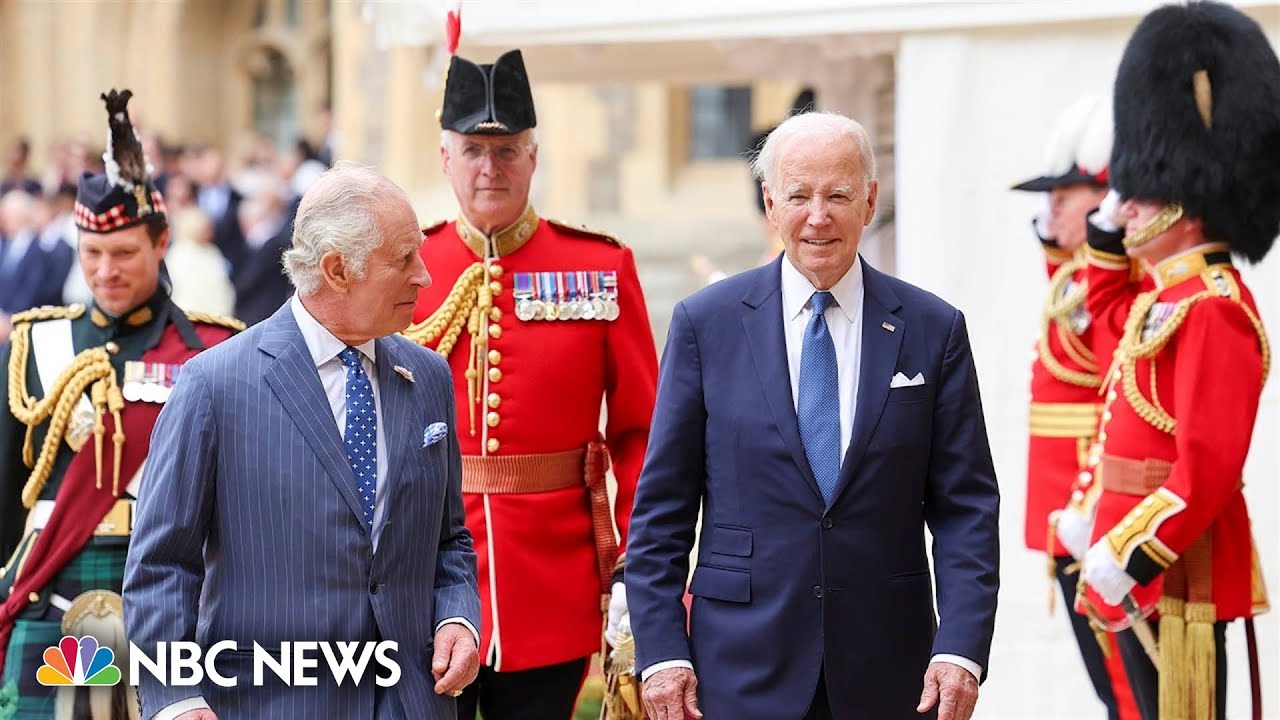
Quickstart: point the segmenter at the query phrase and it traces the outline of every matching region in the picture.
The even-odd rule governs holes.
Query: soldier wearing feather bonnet
[[[104,174],[84,174],[79,183],[74,212],[80,261],[93,296],[92,304],[37,308],[12,316],[14,328],[0,359],[0,558],[0,657],[0,719],[119,720],[138,717],[138,703],[128,682],[86,678],[90,685],[57,687],[59,670],[46,666],[46,649],[57,646],[64,636],[95,638],[89,654],[104,659],[113,654],[114,668],[128,668],[128,645],[122,631],[120,590],[133,521],[134,502],[153,424],[188,358],[244,327],[235,320],[184,312],[171,301],[160,269],[169,238],[163,197],[151,180],[149,167],[127,112],[131,91],[103,93],[109,128]]]

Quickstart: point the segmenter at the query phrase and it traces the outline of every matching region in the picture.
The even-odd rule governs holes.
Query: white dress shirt
[[[840,457],[842,466],[851,438],[860,369],[864,290],[861,263],[855,259],[854,265],[829,289],[836,303],[827,307],[824,316],[834,347],[837,364],[840,429]],[[817,290],[785,256],[781,264],[781,287],[784,334],[794,409],[798,409],[798,398],[801,358],[805,332],[812,315],[810,299]]]
[[[290,301],[290,307],[308,350],[314,362],[340,434],[345,430],[347,370],[338,356],[347,346],[314,318],[295,294]],[[372,539],[375,552],[383,529],[387,504],[383,494],[386,479],[388,462],[383,424],[381,420],[381,404],[375,364],[376,360],[375,340],[356,346],[361,354],[361,361],[372,388],[377,422],[376,449],[377,469]],[[203,697],[191,697],[162,708],[151,720],[172,720],[189,711],[210,708]],[[437,631],[445,624],[458,623],[470,630],[479,646],[479,634],[475,627],[463,617],[443,619],[437,626]]]
[[[836,353],[840,425],[840,454],[842,467],[851,439],[861,362],[864,289],[861,259],[856,259],[851,268],[829,290],[836,302],[826,308],[824,316]],[[784,334],[793,403],[798,410],[799,380],[804,334],[812,314],[810,299],[817,289],[784,255],[781,265],[781,293]],[[931,662],[944,662],[960,666],[980,680],[983,671],[980,665],[964,657],[947,654],[939,654],[932,657]],[[671,660],[653,664],[642,671],[642,680],[646,680],[656,672],[675,667],[692,668],[691,662],[681,660]]]
[[[298,296],[294,295],[290,301],[291,309],[314,363],[340,435],[345,432],[347,370],[338,356],[347,346],[314,318],[304,306]],[[373,545],[376,551],[384,523],[386,503],[382,493],[385,487],[388,462],[384,428],[381,419],[381,403],[375,366],[376,360],[375,341],[371,339],[355,348],[360,352],[361,362],[372,388],[377,424],[375,443],[377,468],[372,531]]]

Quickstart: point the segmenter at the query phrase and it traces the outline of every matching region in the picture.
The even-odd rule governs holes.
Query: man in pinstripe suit
[[[299,293],[272,316],[217,352],[206,352],[188,364],[155,429],[152,458],[144,475],[124,588],[126,623],[131,641],[146,653],[166,641],[194,640],[206,649],[218,641],[233,640],[239,649],[217,654],[218,673],[239,678],[237,686],[168,687],[142,671],[139,696],[145,718],[196,720],[239,718],[456,718],[454,698],[477,675],[479,608],[472,541],[464,523],[459,445],[452,421],[456,417],[448,366],[436,355],[393,334],[409,324],[418,290],[431,282],[417,250],[423,238],[404,191],[370,170],[344,165],[324,173],[302,200],[284,264]],[[378,688],[370,671],[360,684],[334,682],[321,657],[316,687],[289,687],[266,671],[262,687],[253,686],[253,643],[276,653],[285,641],[397,641],[401,678],[393,688]]]

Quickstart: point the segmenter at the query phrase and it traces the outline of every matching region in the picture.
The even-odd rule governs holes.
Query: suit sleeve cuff
[[[642,682],[647,680],[653,675],[660,671],[675,668],[682,668],[693,669],[692,663],[687,660],[671,660],[655,663],[643,669],[641,676]]]
[[[210,709],[210,707],[203,697],[198,696],[184,699],[169,705],[162,708],[152,716],[151,720],[173,720],[185,713],[196,710],[203,709]]]
[[[967,658],[952,654],[936,654],[931,659],[931,664],[941,662],[958,666],[971,673],[977,682],[981,683],[983,670],[982,666],[975,662]]]
[[[476,643],[478,649],[480,645],[480,637],[478,632],[471,622],[462,617],[452,617],[442,620],[436,627],[437,633],[444,625],[453,623],[462,625],[471,632]]]

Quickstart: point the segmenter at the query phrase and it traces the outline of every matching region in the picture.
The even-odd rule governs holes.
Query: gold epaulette
[[[549,218],[545,218],[548,223],[558,229],[572,235],[606,241],[619,247],[626,247],[626,245],[617,237],[604,231],[593,229],[581,224],[573,224],[560,220]]]
[[[74,319],[80,317],[87,310],[85,305],[78,303],[66,306],[56,306],[48,305],[30,309],[14,314],[10,320],[12,325],[56,319]]]
[[[193,322],[221,327],[238,332],[243,331],[247,327],[245,323],[232,317],[212,314],[199,311],[186,310],[185,313],[186,317]]]
[[[1271,357],[1269,342],[1265,329],[1256,312],[1242,299],[1239,285],[1231,274],[1223,271],[1220,267],[1209,267],[1201,273],[1201,278],[1206,286],[1206,292],[1214,293],[1220,297],[1229,298],[1243,311],[1253,327],[1258,338],[1263,364],[1263,379],[1264,385],[1269,373]]]
[[[432,234],[438,231],[446,225],[450,221],[446,220],[438,220],[421,227],[421,231],[424,237]]]

